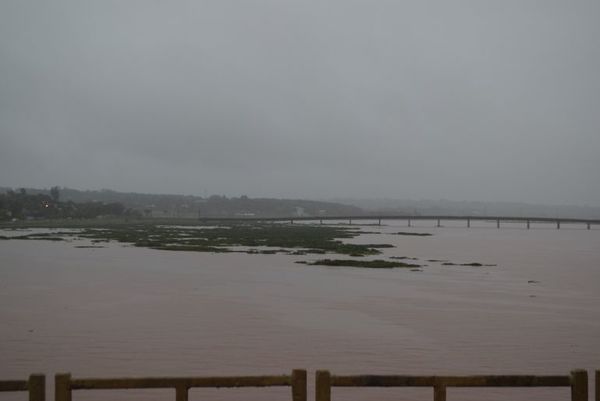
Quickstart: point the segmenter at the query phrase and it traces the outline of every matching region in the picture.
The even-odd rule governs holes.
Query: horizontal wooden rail
[[[18,392],[27,391],[29,394],[29,401],[45,401],[45,376],[40,374],[33,374],[29,376],[28,380],[12,380],[0,381],[0,392]]]
[[[82,378],[71,380],[71,390],[92,389],[130,389],[173,388],[183,386],[190,388],[193,387],[256,387],[279,386],[291,386],[291,376],[282,375],[280,376],[259,376],[237,377],[201,377],[177,378],[173,377],[131,378],[115,378],[93,379]]]
[[[434,401],[446,401],[446,387],[571,387],[571,401],[588,401],[587,374],[586,370],[573,370],[570,375],[551,376],[525,375],[490,375],[468,376],[423,376],[401,375],[331,375],[329,371],[316,371],[316,401],[331,401],[331,387],[432,387]],[[600,373],[596,371],[596,401],[600,401],[598,393],[598,382]]]
[[[72,390],[91,390],[146,389],[169,388],[174,389],[176,401],[187,401],[189,388],[228,388],[251,387],[263,387],[284,386],[291,387],[292,401],[307,401],[306,382],[306,370],[293,370],[291,375],[257,376],[222,377],[157,377],[135,378],[81,378],[73,379],[70,374],[56,374],[55,379],[55,401],[72,401]]]
[[[331,376],[331,386],[343,387],[430,387],[435,385],[442,384],[448,387],[568,387],[571,383],[569,376],[518,376],[513,375],[499,376],[384,376],[376,376],[367,375],[363,376]]]
[[[10,392],[27,391],[28,389],[28,382],[25,380],[7,380],[3,381],[0,381],[0,392]]]

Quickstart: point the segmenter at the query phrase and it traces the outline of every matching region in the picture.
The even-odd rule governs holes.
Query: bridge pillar
[[[470,219],[467,219],[467,228],[470,228],[471,224],[469,223],[471,223]]]
[[[560,229],[560,221],[558,221],[556,222],[557,228],[558,229]]]
[[[527,229],[530,229],[530,220],[527,220]]]
[[[437,222],[437,227],[441,227],[440,219],[438,219]]]
[[[500,226],[500,219],[497,219],[497,227],[499,230]]]

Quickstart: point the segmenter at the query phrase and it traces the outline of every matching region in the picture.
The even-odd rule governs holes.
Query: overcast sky
[[[425,1],[279,0],[149,1],[53,1],[1,0],[0,5],[0,186],[100,188],[141,192],[319,198],[334,197],[493,200],[600,205],[600,1],[454,0]]]

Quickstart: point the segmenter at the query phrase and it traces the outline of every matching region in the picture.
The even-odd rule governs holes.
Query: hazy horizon
[[[600,206],[600,23],[600,3],[591,1],[517,1],[489,2],[285,1],[103,1],[99,2],[6,0],[0,3],[0,186],[46,188],[56,185],[81,189],[105,188],[123,192],[319,199],[446,199],[452,201],[509,202],[552,205]]]
[[[460,204],[471,205],[476,205],[503,206],[515,208],[521,206],[551,208],[566,208],[589,209],[600,210],[600,206],[596,206],[588,204],[567,204],[539,203],[499,200],[491,201],[485,201],[474,199],[453,199],[441,198],[437,199],[429,198],[394,198],[376,197],[366,198],[338,197],[324,198],[298,197],[292,198],[265,196],[250,196],[251,199],[265,199],[298,200],[336,203],[356,206],[366,210],[374,210],[395,209],[405,207],[410,207],[418,205],[422,207],[445,204],[450,207],[455,207]],[[207,198],[213,196],[224,196],[230,198],[237,198],[249,195],[240,193],[222,194],[201,194],[188,192],[174,193],[154,193],[129,190],[121,191],[109,188],[76,188],[57,185],[60,190],[73,190],[83,192],[98,192],[107,191],[122,194],[130,194],[156,196],[174,196]],[[0,185],[0,190],[5,189],[11,189],[17,191],[22,188],[28,190],[44,190],[49,192],[52,187],[36,187],[10,186]]]

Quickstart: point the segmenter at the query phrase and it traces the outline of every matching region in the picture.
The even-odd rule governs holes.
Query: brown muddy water
[[[519,225],[463,227],[458,222],[443,228],[427,227],[425,222],[408,229],[403,221],[384,226],[362,227],[383,234],[366,234],[352,241],[393,243],[397,247],[385,250],[384,256],[409,256],[427,265],[420,271],[311,266],[293,263],[298,260],[315,260],[316,256],[224,254],[160,251],[111,244],[104,248],[75,248],[80,242],[0,241],[0,379],[20,379],[33,372],[47,373],[51,401],[53,373],[67,371],[78,377],[280,374],[299,368],[308,368],[311,400],[315,369],[328,369],[339,374],[567,374],[571,368],[600,369],[600,230],[587,230],[577,226],[562,226],[560,231],[544,225],[527,230]],[[448,400],[557,400],[569,398],[569,389],[448,389]],[[431,389],[333,389],[333,400],[432,400]],[[290,400],[289,389],[220,390],[191,390],[190,400]],[[174,400],[174,391],[168,390],[75,392],[74,400],[127,399]],[[446,260],[456,263],[478,262],[498,265],[486,267],[446,266],[428,259]],[[400,231],[429,232],[433,237],[415,237],[388,235]],[[26,400],[25,394],[1,394],[0,400]]]

